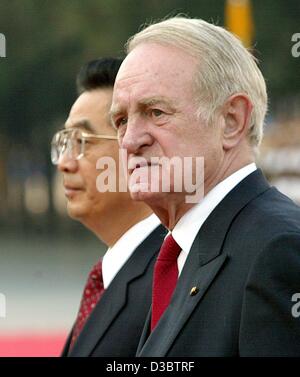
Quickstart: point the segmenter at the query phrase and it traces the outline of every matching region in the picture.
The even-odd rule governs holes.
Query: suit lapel
[[[198,267],[197,262],[193,258],[189,258],[188,263],[184,268],[180,277],[173,296],[169,306],[152,333],[150,333],[151,313],[151,308],[148,314],[146,322],[137,351],[137,355],[141,357],[140,352],[149,352],[151,349],[151,356],[155,357],[164,356],[165,352],[173,342],[180,330],[191,314],[193,310],[204,295],[206,291],[225,261],[227,255],[221,255],[206,265]],[[195,295],[191,295],[191,289],[196,286],[199,291]],[[157,337],[161,340],[157,344]],[[190,266],[193,271],[190,270]]]
[[[60,357],[67,357],[68,355],[70,345],[73,331],[73,327],[69,334],[66,340],[62,351]]]
[[[164,227],[160,225],[141,243],[113,280],[103,295],[95,308],[91,314],[69,356],[89,356],[97,344],[105,334],[107,330],[113,322],[116,317],[126,304],[128,286],[132,280],[144,274],[148,265],[158,252],[166,233]]]
[[[225,268],[226,254],[222,254],[222,249],[224,241],[232,223],[240,211],[253,199],[268,189],[269,185],[265,180],[260,170],[251,174],[247,177],[227,195],[211,214],[201,228],[195,239],[184,267],[180,276],[170,304],[154,330],[147,339],[150,320],[149,316],[143,332],[137,355],[140,356],[166,356],[172,344],[197,305],[200,303],[222,266]],[[190,294],[192,287],[197,287],[198,291],[194,296]],[[145,341],[144,345],[141,341]]]
[[[152,304],[151,306],[146,319],[145,322],[141,337],[137,348],[136,355],[136,356],[140,356],[140,354],[146,342],[146,341],[150,340],[148,338],[150,334],[151,315],[152,309]]]

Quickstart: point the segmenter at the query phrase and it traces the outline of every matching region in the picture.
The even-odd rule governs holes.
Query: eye
[[[158,109],[152,109],[151,108],[150,113],[153,117],[158,117],[164,114],[162,110]]]
[[[115,119],[113,122],[114,125],[116,129],[117,129],[127,124],[127,118],[125,117],[122,117]]]
[[[77,145],[81,145],[83,142],[82,137],[76,136],[75,140],[74,140]]]

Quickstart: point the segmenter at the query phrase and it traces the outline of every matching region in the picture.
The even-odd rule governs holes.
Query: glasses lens
[[[53,164],[57,165],[59,161],[63,154],[67,151],[68,158],[77,159],[82,158],[84,151],[84,141],[81,130],[68,129],[70,130],[63,130],[56,133],[53,138],[51,144],[51,159]]]
[[[78,130],[73,130],[72,135],[70,139],[71,144],[73,144],[70,147],[72,151],[72,158],[76,159],[80,159],[83,156],[84,152],[84,139],[82,135],[82,131],[77,129]]]
[[[57,132],[54,136],[51,143],[51,159],[52,163],[56,165],[58,163],[60,156],[60,150],[59,146],[61,138],[60,132]]]

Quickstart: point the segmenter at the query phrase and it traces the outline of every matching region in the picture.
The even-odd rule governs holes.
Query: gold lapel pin
[[[199,292],[199,288],[195,286],[191,288],[190,292],[190,296],[194,296]]]

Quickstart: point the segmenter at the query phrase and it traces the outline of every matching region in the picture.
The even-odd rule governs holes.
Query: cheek
[[[163,152],[163,155],[170,157],[177,156],[181,157],[190,156],[194,156],[198,155],[201,150],[200,146],[201,142],[199,129],[197,126],[197,131],[195,131],[195,127],[188,125],[175,124],[171,131],[164,135],[164,134],[160,135],[159,144]]]
[[[82,179],[83,179],[86,190],[87,193],[89,197],[93,197],[97,192],[96,182],[97,178],[101,171],[96,169],[96,161],[95,163],[91,163],[85,166],[85,167],[82,174]]]
[[[127,151],[124,149],[120,149],[120,160],[119,169],[124,176],[127,176],[128,171],[127,166],[128,168],[128,158]]]
[[[207,148],[206,146],[206,151],[204,161],[205,171],[206,177],[208,177],[212,175],[215,175],[218,171],[222,162],[223,156],[223,150],[221,146],[217,143],[213,143],[215,144],[210,144]]]
[[[182,156],[186,146],[185,142],[180,135],[177,135],[173,133],[169,133],[166,135],[161,135],[156,139],[157,141],[155,148],[152,148],[152,156],[159,157],[163,156],[171,158],[175,156]]]

